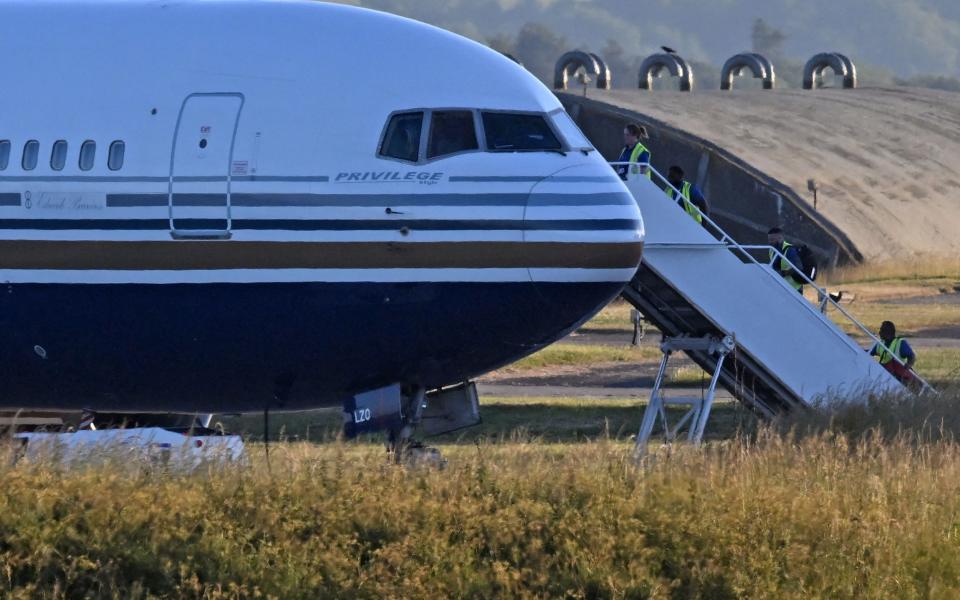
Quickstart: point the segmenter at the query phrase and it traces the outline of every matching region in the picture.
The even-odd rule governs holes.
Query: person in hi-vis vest
[[[784,278],[787,283],[802,295],[803,291],[803,278],[799,275],[793,276],[803,272],[804,266],[797,247],[786,242],[783,230],[778,227],[773,227],[768,232],[768,243],[773,249],[769,252],[772,268]],[[781,255],[786,258],[786,263],[782,260]]]
[[[641,141],[648,138],[646,129],[641,125],[631,123],[626,125],[623,131],[624,146],[619,157],[616,162],[621,163],[641,163],[637,165],[617,165],[616,170],[621,179],[625,181],[628,179],[628,173],[644,175],[651,179],[651,174],[649,170],[650,152]]]
[[[678,205],[698,223],[703,224],[703,215],[709,216],[709,205],[701,190],[695,185],[684,179],[684,170],[675,164],[669,168],[667,179],[670,185],[664,189],[668,197],[677,201]],[[680,198],[676,197],[676,193],[673,188],[680,192]]]
[[[881,365],[903,384],[915,384],[913,369],[916,359],[916,355],[906,340],[902,337],[897,337],[895,324],[890,321],[884,321],[881,325],[878,334],[883,343],[890,351],[877,344],[873,345],[869,352],[873,356],[877,356]],[[894,360],[894,355],[904,363]]]

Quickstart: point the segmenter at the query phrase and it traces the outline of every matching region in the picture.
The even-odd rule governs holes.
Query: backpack
[[[818,263],[815,255],[807,245],[801,243],[797,248],[800,259],[803,265],[803,274],[812,281],[815,281],[818,273]]]

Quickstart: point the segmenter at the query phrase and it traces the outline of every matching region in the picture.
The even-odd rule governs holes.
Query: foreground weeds
[[[794,413],[773,423],[773,427],[776,431],[804,436],[834,432],[852,438],[877,438],[889,441],[894,440],[909,441],[916,444],[926,444],[932,442],[960,442],[960,387],[954,378],[937,392],[918,395],[905,394],[881,395],[863,394],[868,400],[844,401],[832,400],[830,410],[809,411]]]
[[[846,436],[828,432],[803,436],[765,431],[753,439],[717,443],[700,450],[682,446],[635,463],[628,444],[610,441],[571,445],[528,443],[520,439],[499,444],[445,447],[450,465],[444,470],[410,470],[387,463],[380,447],[346,444],[273,446],[269,471],[255,448],[249,464],[188,475],[124,468],[57,469],[53,464],[0,466],[0,595],[9,597],[410,598],[472,597],[669,598],[885,598],[956,597],[960,592],[960,446],[948,441]]]

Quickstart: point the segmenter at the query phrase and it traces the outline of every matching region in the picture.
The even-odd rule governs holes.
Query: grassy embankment
[[[407,598],[440,597],[703,598],[952,598],[960,594],[960,448],[953,438],[960,420],[951,404],[940,401],[919,406],[883,405],[845,417],[806,421],[801,436],[773,432],[710,444],[703,451],[683,446],[639,464],[632,459],[629,445],[611,437],[580,444],[545,444],[519,436],[496,443],[445,446],[447,470],[409,469],[387,464],[380,449],[362,444],[274,445],[269,471],[258,448],[251,448],[251,464],[189,475],[132,469],[128,462],[116,468],[60,469],[49,464],[0,466],[0,594],[10,597]],[[891,421],[896,428],[866,430]]]

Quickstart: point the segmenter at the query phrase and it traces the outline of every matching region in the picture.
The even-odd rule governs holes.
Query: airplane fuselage
[[[637,206],[620,180],[570,121],[553,95],[520,66],[484,47],[439,29],[381,13],[318,3],[224,2],[42,2],[0,2],[0,52],[6,55],[0,109],[0,408],[213,412],[334,406],[353,394],[398,382],[432,389],[469,379],[537,350],[566,334],[612,299],[637,269],[644,232]]]

